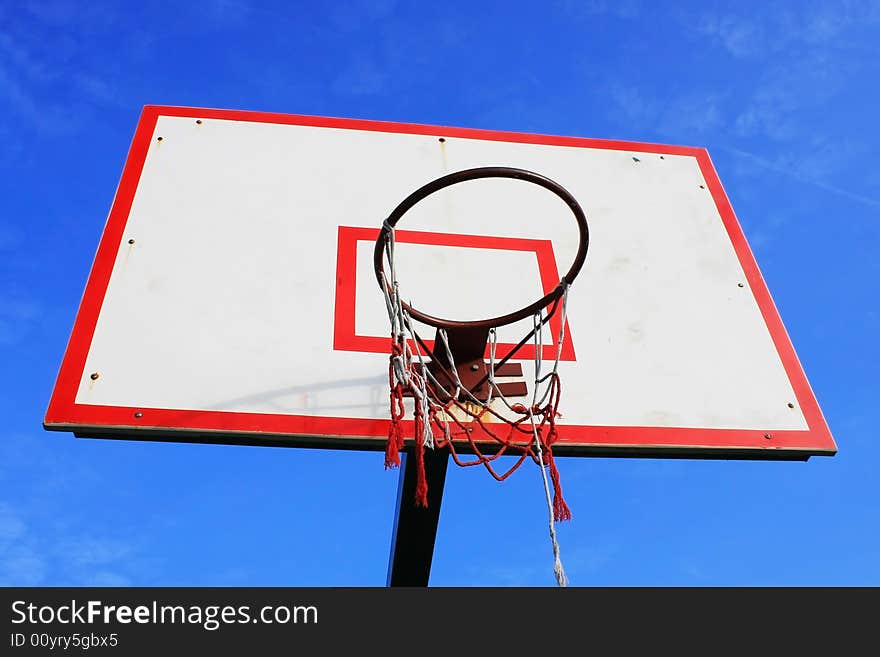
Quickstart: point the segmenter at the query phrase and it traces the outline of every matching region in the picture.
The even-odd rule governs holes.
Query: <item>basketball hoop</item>
[[[549,497],[545,466],[549,469],[553,487],[552,518],[558,521],[572,517],[564,500],[552,450],[557,437],[556,420],[561,391],[558,368],[564,336],[568,289],[584,265],[589,241],[588,225],[582,207],[564,187],[544,176],[527,170],[504,167],[472,168],[446,175],[419,188],[402,201],[385,221],[374,248],[374,269],[388,308],[392,341],[389,368],[391,420],[385,458],[385,468],[400,466],[399,452],[404,448],[404,397],[412,397],[414,405],[415,446],[418,474],[415,504],[427,507],[427,486],[424,468],[424,448],[448,448],[455,463],[461,466],[483,465],[498,482],[506,479],[529,457],[540,466]],[[404,215],[420,201],[439,190],[466,181],[490,178],[510,178],[539,185],[558,196],[573,213],[579,230],[579,247],[573,262],[554,289],[518,311],[488,319],[463,321],[440,318],[421,311],[401,299],[394,258],[395,227]],[[510,358],[531,341],[535,347],[535,373],[530,403],[512,402],[509,398],[528,396],[526,383],[501,382],[496,378],[522,374],[520,363],[509,363]],[[497,328],[532,317],[532,328],[510,352],[496,362]],[[556,356],[548,373],[542,373],[543,328],[557,312],[562,316],[556,338]],[[437,329],[432,350],[415,330],[414,320]],[[497,471],[493,463],[504,454],[518,455],[518,459],[504,472]],[[465,442],[475,459],[462,459],[455,442]]]

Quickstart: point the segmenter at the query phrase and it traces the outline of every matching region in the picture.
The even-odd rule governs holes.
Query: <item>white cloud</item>
[[[799,57],[779,59],[762,71],[751,92],[740,105],[734,126],[737,133],[742,136],[758,136],[780,141],[791,141],[799,139],[802,134],[815,132],[805,126],[806,121],[800,117],[806,112],[822,106],[832,100],[842,88],[847,66],[845,61],[817,52]]]
[[[723,16],[707,15],[702,18],[697,26],[697,30],[701,33],[720,43],[729,53],[736,57],[749,57],[757,55],[764,51],[766,38],[763,26],[759,23],[751,20],[730,15]]]
[[[43,82],[59,77],[57,73],[53,74],[47,65],[34,56],[24,45],[20,43],[9,33],[0,33],[0,61],[4,61],[12,68],[18,71],[26,78],[34,81]]]
[[[667,103],[660,114],[657,130],[664,134],[683,138],[687,135],[693,135],[702,136],[719,128],[725,123],[725,119],[722,108],[724,104],[720,95],[711,93],[695,93],[682,96],[674,99]]]
[[[829,173],[837,168],[832,165],[816,161],[811,161],[811,155],[803,156],[791,153],[780,154],[773,158],[764,157],[744,150],[720,145],[721,149],[747,161],[753,165],[793,178],[801,182],[853,201],[874,207],[880,207],[880,198],[864,195],[830,183],[825,180]],[[841,152],[832,154],[832,158],[843,157],[848,147],[843,145]]]
[[[6,126],[15,121],[15,134],[21,133],[22,124],[50,136],[76,133],[85,125],[91,115],[110,105],[118,104],[117,95],[103,71],[108,70],[108,60],[89,58],[90,36],[110,29],[115,21],[114,13],[107,8],[80,7],[75,3],[29,3],[30,16],[22,12],[9,21],[0,35],[0,132],[10,132]],[[74,30],[82,37],[76,41],[70,35]]]
[[[616,82],[609,87],[609,95],[613,104],[612,113],[623,117],[636,126],[653,126],[659,111],[660,102],[647,96],[639,89],[633,86],[624,85]]]
[[[0,503],[0,585],[15,586],[27,586],[42,585],[48,581],[55,585],[128,586],[132,579],[121,571],[129,569],[133,561],[137,563],[137,556],[131,545],[116,538],[103,538],[79,535],[67,528],[42,528],[40,538],[30,532],[22,517],[28,509],[13,511],[11,505]]]
[[[47,572],[47,565],[44,559],[28,547],[24,546],[13,546],[7,550],[3,550],[0,554],[0,586],[34,586],[44,584]]]
[[[793,10],[785,6],[764,5],[759,10],[741,14],[729,13],[721,15],[716,13],[703,13],[691,26],[697,33],[707,37],[736,58],[752,58],[788,52],[803,46],[823,46],[846,47],[840,38],[848,31],[880,22],[880,4],[873,0],[838,0],[834,2],[805,2],[797,4]]]
[[[689,142],[696,137],[703,137],[707,134],[722,127],[726,123],[724,94],[710,91],[690,92],[661,99],[646,94],[637,87],[613,83],[609,88],[609,96],[612,102],[610,111],[613,115],[625,118],[628,125],[635,131],[654,131],[674,139],[679,139]]]
[[[118,540],[104,538],[100,539],[91,536],[87,537],[79,537],[67,542],[62,550],[72,564],[80,566],[104,565],[122,560],[131,554],[131,549],[129,545]]]
[[[0,585],[21,586],[48,585],[124,585],[150,565],[131,530],[108,526],[92,514],[80,514],[65,505],[71,490],[98,486],[100,474],[88,469],[43,439],[36,441],[32,435],[6,434],[0,446],[0,486],[7,496],[0,500]]]
[[[0,502],[0,586],[31,586],[40,584],[44,579],[47,569],[45,561],[37,552],[26,538],[27,532],[27,526],[20,513],[14,509],[13,505],[5,502]]]

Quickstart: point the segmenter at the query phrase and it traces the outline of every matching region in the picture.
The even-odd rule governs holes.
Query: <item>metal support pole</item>
[[[414,587],[424,587],[428,585],[448,463],[448,453],[444,450],[425,449],[425,473],[428,485],[428,505],[425,509],[414,504],[417,479],[417,467],[413,448],[409,448],[406,453],[401,455],[402,461],[399,478],[396,513],[388,570],[387,585],[391,587],[409,586]]]

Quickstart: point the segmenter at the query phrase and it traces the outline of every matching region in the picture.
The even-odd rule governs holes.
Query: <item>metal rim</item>
[[[426,197],[442,189],[465,181],[488,178],[509,178],[533,183],[550,191],[564,201],[574,215],[579,229],[579,247],[571,267],[560,279],[559,284],[542,298],[519,310],[505,315],[482,320],[460,321],[434,317],[418,310],[405,302],[401,303],[413,319],[437,328],[493,328],[513,323],[529,317],[562,296],[566,286],[572,283],[580,271],[586,258],[589,242],[589,230],[584,212],[574,197],[558,183],[540,174],[522,169],[507,167],[479,167],[460,171],[443,176],[423,186],[412,193],[397,206],[389,216],[379,235],[374,247],[374,268],[380,287],[385,286],[384,259],[389,228],[394,228],[406,212]]]

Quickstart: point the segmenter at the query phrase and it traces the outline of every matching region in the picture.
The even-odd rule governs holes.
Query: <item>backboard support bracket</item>
[[[451,370],[455,370],[458,379],[468,394],[481,401],[487,401],[490,391],[489,378],[489,365],[484,358],[489,336],[489,328],[449,327],[446,331],[449,349],[453,356],[455,362],[450,364],[448,356],[442,348],[443,340],[438,329],[435,339],[435,353],[431,353],[432,359],[426,366],[433,377],[448,391],[454,391],[457,385]],[[522,397],[528,394],[527,387],[524,381],[496,382],[501,393],[507,397]],[[494,370],[494,377],[522,377],[522,365],[518,363],[495,363]],[[443,390],[435,390],[437,397],[443,401],[448,401],[449,397]],[[465,392],[461,392],[458,397],[460,401],[466,400],[468,396]],[[404,396],[410,396],[412,391],[405,391]]]

